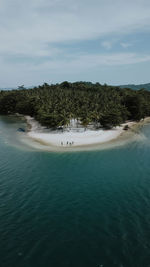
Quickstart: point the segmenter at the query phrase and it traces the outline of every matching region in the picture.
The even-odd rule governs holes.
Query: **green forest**
[[[66,81],[60,84],[49,85],[45,83],[41,86],[35,87],[31,89],[26,89],[21,87],[17,90],[0,91],[0,114],[6,115],[19,113],[20,114],[32,116],[44,126],[55,129],[60,126],[65,126],[69,124],[70,120],[75,118],[81,121],[81,123],[85,128],[90,122],[103,127],[110,128],[119,125],[127,120],[133,120],[138,121],[149,115],[150,117],[150,91],[143,89],[137,91],[127,88],[123,88],[105,85],[101,85],[100,83],[80,82],[70,83]]]

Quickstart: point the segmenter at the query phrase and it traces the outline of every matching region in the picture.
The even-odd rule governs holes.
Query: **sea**
[[[141,138],[125,144],[111,148],[87,151],[65,152],[51,152],[33,148],[22,142],[20,137],[25,133],[16,131],[20,127],[26,128],[25,120],[19,118],[0,116],[0,123],[0,267],[146,267],[150,266],[150,124],[145,124],[140,131]]]

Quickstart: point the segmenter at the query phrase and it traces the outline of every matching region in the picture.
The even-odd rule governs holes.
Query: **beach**
[[[96,146],[96,145],[108,143],[114,140],[117,140],[117,138],[123,135],[126,131],[124,130],[124,126],[127,125],[130,127],[134,126],[137,123],[133,122],[127,122],[121,125],[109,130],[102,129],[96,130],[90,130],[78,129],[78,131],[74,131],[70,129],[71,130],[60,132],[59,130],[55,131],[45,130],[45,128],[40,125],[35,119],[29,116],[24,117],[26,118],[29,130],[28,129],[27,135],[33,140],[40,143],[40,144],[48,146],[55,148],[63,149],[72,148],[79,148],[91,146]]]

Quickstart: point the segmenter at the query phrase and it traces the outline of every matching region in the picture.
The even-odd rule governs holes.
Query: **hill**
[[[145,83],[147,84],[141,84],[137,85],[133,84],[121,85],[118,87],[123,88],[129,88],[135,90],[139,90],[145,88],[143,89],[150,90],[150,83]]]
[[[7,91],[0,91],[0,114],[6,114],[6,115],[18,113],[32,116],[43,125],[51,128],[64,127],[68,125],[70,121],[75,119],[80,122],[85,127],[91,124],[100,125],[104,127],[111,127],[119,125],[127,120],[139,120],[147,116],[150,116],[150,91],[146,90],[138,90],[124,89],[117,87],[105,85],[82,82],[69,83],[67,81],[60,84],[50,85],[46,84],[26,90],[25,88],[23,89]]]

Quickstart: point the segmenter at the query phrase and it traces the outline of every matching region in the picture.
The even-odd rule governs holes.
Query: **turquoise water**
[[[54,153],[37,151],[26,147],[18,141],[20,133],[15,130],[20,126],[25,126],[24,121],[20,122],[15,119],[1,117],[0,124],[0,266],[5,267],[98,267],[124,266],[129,267],[145,267],[150,266],[150,125],[146,125],[141,131],[144,137],[140,141],[136,141],[114,149],[97,151],[68,153]]]

